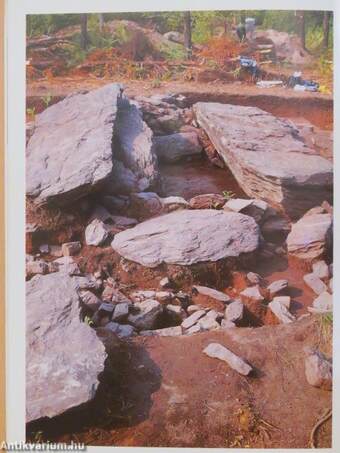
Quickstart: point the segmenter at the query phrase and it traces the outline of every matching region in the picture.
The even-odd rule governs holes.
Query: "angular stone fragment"
[[[259,246],[259,229],[254,220],[250,217],[235,213],[226,213],[215,210],[181,210],[145,221],[133,228],[116,234],[112,244],[113,249],[125,258],[148,267],[155,267],[164,262],[170,264],[191,265],[199,262],[214,261],[230,258],[238,258],[243,255],[251,256]]]
[[[183,321],[181,325],[183,329],[188,329],[198,322],[197,321],[201,318],[206,314],[205,310],[199,310],[190,315],[190,316]]]
[[[318,387],[327,390],[332,390],[332,366],[331,362],[326,359],[324,355],[320,352],[316,351],[308,356],[305,360],[305,370],[306,378],[309,384],[315,387]]]
[[[206,331],[215,330],[220,328],[220,324],[211,316],[208,315],[210,314],[206,314],[205,316],[200,319],[199,319],[198,323],[201,328],[202,331]]]
[[[326,262],[322,260],[321,260],[314,263],[313,263],[312,267],[313,273],[314,274],[320,278],[322,280],[328,279],[330,274],[329,269],[329,268]]]
[[[273,301],[275,301],[283,305],[288,309],[290,308],[291,298],[290,296],[277,296],[273,298]]]
[[[127,318],[127,317],[129,313],[129,304],[127,303],[120,303],[115,306],[114,311],[112,318],[112,320],[117,322],[122,321]]]
[[[186,335],[190,335],[201,332],[202,331],[202,327],[198,324],[196,324],[192,326],[187,330],[186,331]]]
[[[236,324],[234,322],[226,320],[227,319],[222,319],[221,324],[221,328],[225,329],[236,328]]]
[[[281,323],[286,324],[294,321],[295,317],[291,314],[285,305],[275,298],[274,299],[274,300],[268,304],[269,309],[271,310],[276,317]]]
[[[215,148],[248,196],[254,198],[258,197],[285,210],[291,218],[295,218],[301,215],[308,209],[323,201],[331,199],[333,179],[333,167],[329,161],[319,156],[296,137],[295,129],[288,122],[258,108],[224,104],[198,102],[193,108],[198,122],[208,135]]]
[[[187,311],[189,315],[193,314],[193,313],[198,311],[203,309],[202,308],[200,305],[190,305],[189,307],[188,305]]]
[[[238,322],[242,320],[244,312],[244,307],[243,303],[239,300],[235,300],[228,305],[225,310],[225,318],[227,321],[234,322]]]
[[[327,287],[325,284],[319,277],[312,273],[304,275],[303,279],[307,286],[309,286],[315,293],[319,295],[323,292],[327,291]]]
[[[166,214],[167,213],[180,209],[187,209],[190,207],[188,202],[183,198],[178,196],[168,196],[170,197],[162,198],[161,201],[163,206],[163,210]]]
[[[287,247],[289,255],[303,261],[310,262],[324,258],[331,246],[332,242],[332,231],[333,223],[331,214],[326,213],[308,214],[308,213],[303,217],[299,221],[292,225],[292,229],[287,238]]]
[[[267,288],[269,292],[271,297],[272,297],[283,291],[287,288],[288,288],[288,281],[284,279],[280,279],[282,280],[278,280],[271,283]]]
[[[314,308],[319,312],[328,312],[333,310],[333,298],[331,294],[330,295],[327,291],[323,291],[313,302],[313,308]]]
[[[206,296],[224,303],[226,303],[230,301],[230,297],[224,293],[215,289],[203,286],[197,285],[196,285],[192,288],[200,294]]]
[[[252,372],[252,367],[248,364],[241,358],[225,347],[217,343],[211,343],[202,351],[210,357],[219,359],[226,362],[229,366],[239,373],[246,376]]]
[[[163,209],[162,200],[156,193],[152,192],[143,192],[131,194],[130,199],[130,204],[131,210],[137,218],[141,219],[145,219],[161,214]]]
[[[86,244],[89,245],[98,246],[102,244],[108,238],[109,234],[108,229],[104,223],[100,220],[99,219],[95,219],[86,227],[85,232],[85,236]]]
[[[256,302],[260,302],[264,301],[264,298],[261,293],[258,286],[255,286],[244,289],[240,294],[244,299],[248,299]]]
[[[262,277],[260,275],[253,272],[249,272],[248,274],[247,272],[247,279],[249,282],[250,283],[256,285],[261,283],[262,279]]]
[[[138,307],[140,311],[138,314],[130,314],[128,317],[128,322],[138,329],[141,330],[148,330],[154,327],[159,316],[162,312],[163,308],[159,302],[151,299],[148,299],[138,304]]]

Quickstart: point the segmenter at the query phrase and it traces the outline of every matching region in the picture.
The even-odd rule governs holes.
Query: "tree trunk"
[[[102,34],[103,31],[104,23],[104,17],[103,13],[100,13],[98,14],[99,18],[99,30]]]
[[[323,48],[327,49],[328,48],[329,38],[329,32],[330,18],[330,14],[332,14],[328,11],[326,11],[324,12],[323,23],[323,44],[322,42]]]
[[[84,50],[86,50],[89,42],[87,30],[87,14],[81,14],[81,48]]]
[[[305,13],[304,11],[300,11],[299,16],[299,31],[301,43],[303,49],[306,49],[305,42]]]
[[[191,25],[191,16],[190,11],[186,11],[185,13],[184,11],[184,45],[186,49],[187,54],[187,58],[190,59],[192,55],[192,46]]]

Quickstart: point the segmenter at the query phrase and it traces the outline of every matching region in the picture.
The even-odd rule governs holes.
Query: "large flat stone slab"
[[[78,198],[91,191],[100,184],[111,174],[113,166],[112,155],[112,146],[113,130],[118,109],[117,104],[122,90],[119,84],[111,84],[84,94],[77,94],[69,96],[62,101],[49,107],[43,112],[36,116],[35,130],[27,146],[26,177],[26,191],[28,196],[34,198],[38,203],[55,202],[63,204]]]
[[[244,191],[252,198],[260,198],[284,210],[290,217],[297,218],[310,208],[325,200],[330,200],[332,195],[333,173],[333,167],[329,161],[318,155],[316,151],[306,146],[304,142],[298,138],[297,131],[292,125],[258,108],[215,103],[204,103],[200,102],[194,105],[194,111],[198,122],[208,135],[219,154],[230,169]]]
[[[78,287],[77,279],[60,272],[47,275],[37,275],[26,283],[26,418],[27,422],[43,417],[53,417],[72,407],[77,406],[92,399],[98,384],[98,374],[103,371],[106,354],[104,346],[97,336],[95,331],[86,324],[80,321]]]
[[[147,267],[155,267],[162,263],[184,265],[190,265],[201,262],[212,262],[231,257],[239,257],[244,254],[252,254],[258,249],[260,237],[259,228],[253,218],[237,213],[228,213],[221,211],[206,209],[200,210],[188,210],[178,211],[148,220],[139,224],[133,228],[116,234],[112,244],[113,249],[125,258],[136,262]]]
[[[125,97],[120,84],[110,84],[92,91],[73,95],[50,107],[36,117],[34,132],[27,146],[27,155],[26,194],[38,204],[52,203],[58,205],[64,205],[72,202],[91,192],[100,190],[108,194],[120,194],[143,191],[158,179],[157,158],[152,145],[152,131],[143,120],[140,110]]]

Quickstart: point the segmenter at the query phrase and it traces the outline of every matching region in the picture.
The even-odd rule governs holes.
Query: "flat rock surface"
[[[250,254],[255,252],[259,245],[259,229],[253,218],[237,213],[227,213],[215,210],[203,209],[205,210],[188,210],[178,211],[145,221],[133,228],[117,234],[111,244],[114,250],[125,258],[148,267],[155,267],[162,263],[185,265],[190,265],[200,262],[212,262],[231,257],[238,257],[243,254]]]
[[[26,185],[26,194],[41,203],[52,201],[62,203],[76,199],[92,190],[109,176],[113,168],[112,155],[112,145],[113,129],[116,119],[118,99],[121,93],[121,86],[117,84],[111,84],[84,94],[77,94],[67,97],[62,101],[49,107],[42,113],[36,116],[35,130],[27,146]]]
[[[104,363],[106,355],[104,346],[97,336],[94,330],[80,321],[78,288],[77,279],[58,272],[49,275],[33,277],[26,285],[26,345],[28,358],[26,368],[26,418],[27,422],[43,417],[52,417],[62,413],[68,409],[86,402],[93,398],[98,383],[97,376],[104,368]]]
[[[258,108],[216,103],[204,103],[200,102],[194,105],[194,109],[198,123],[205,130],[216,149],[234,175],[241,187],[249,196],[262,199],[283,209],[291,217],[296,218],[310,208],[323,201],[331,199],[331,190],[333,178],[333,168],[331,163],[318,155],[316,151],[306,146],[304,142],[297,138],[297,130],[288,123]]]

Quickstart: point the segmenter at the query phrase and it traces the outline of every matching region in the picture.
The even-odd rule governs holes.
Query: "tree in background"
[[[192,38],[191,19],[191,15],[190,11],[185,11],[184,14],[184,44],[187,54],[187,58],[191,59],[192,53]]]
[[[330,21],[331,12],[329,11],[324,11],[323,22],[323,38],[322,47],[326,49],[327,48],[328,48],[329,41]]]
[[[87,27],[87,14],[81,14],[81,33],[80,44],[82,49],[85,50],[87,49],[89,42]]]
[[[99,23],[99,30],[102,34],[103,31],[104,23],[104,15],[103,13],[99,13],[98,15]]]

